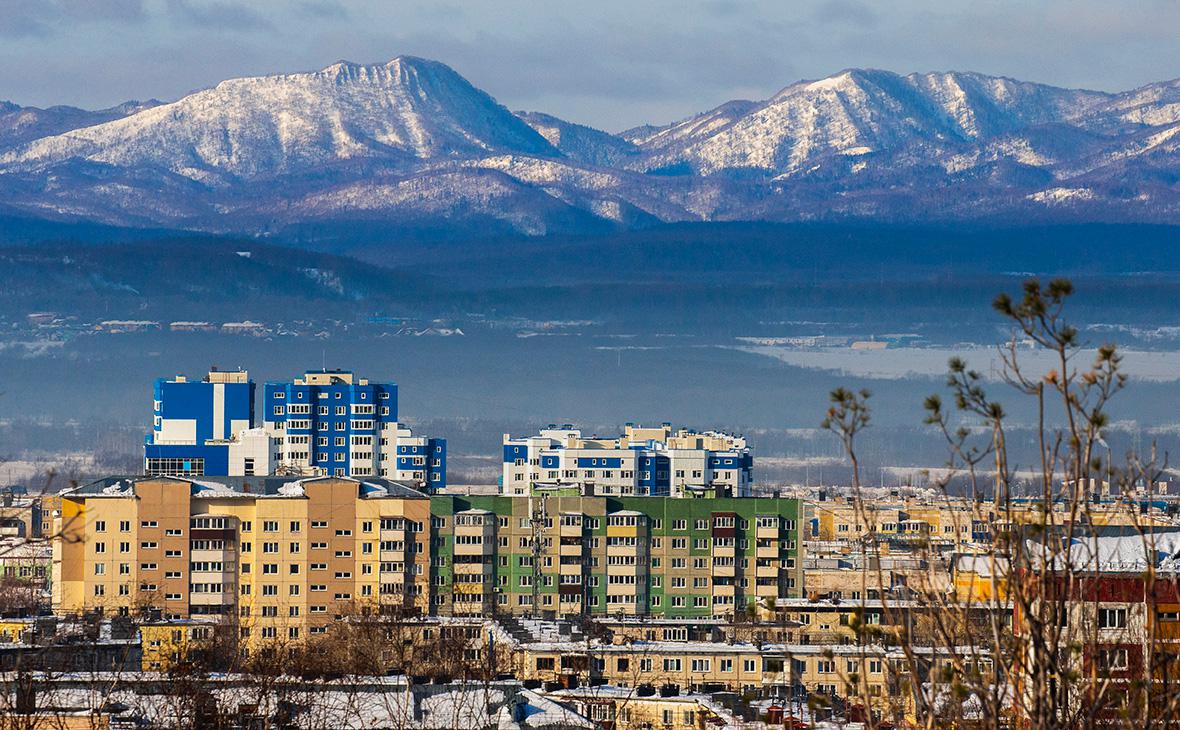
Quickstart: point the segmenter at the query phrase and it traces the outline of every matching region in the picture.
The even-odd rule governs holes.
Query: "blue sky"
[[[847,67],[875,67],[898,71],[971,70],[1063,85],[1115,90],[1180,76],[1176,29],[1180,27],[1180,0],[971,1],[755,0],[547,0],[442,0],[438,2],[353,0],[0,0],[0,98],[27,105],[67,103],[96,109],[133,98],[173,99],[228,77],[320,68],[340,59],[371,63],[407,53],[444,61],[512,109],[540,110],[613,131],[646,122],[665,123],[735,98],[764,98],[797,79],[823,77]]]

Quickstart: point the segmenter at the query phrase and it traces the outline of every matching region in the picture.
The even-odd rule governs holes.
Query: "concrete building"
[[[441,614],[484,615],[494,612],[541,616],[622,615],[668,617],[732,616],[752,606],[802,594],[802,545],[799,539],[799,501],[791,499],[757,498],[682,499],[663,497],[548,496],[544,497],[465,497],[433,496],[431,573],[433,610]]]
[[[671,424],[650,428],[627,424],[623,435],[611,438],[583,437],[581,431],[568,426],[543,428],[537,436],[520,438],[504,434],[501,494],[518,496],[546,490],[576,488],[581,494],[611,496],[748,496],[751,492],[753,458],[744,438],[714,431],[699,433],[687,429],[673,430]]]
[[[726,616],[802,594],[798,501],[792,499],[534,498],[429,496],[406,485],[384,479],[251,477],[111,477],[62,494],[54,522],[52,606],[59,613],[94,611],[115,614],[157,608],[167,620],[211,615],[238,622],[246,638],[294,640],[319,633],[337,617],[369,607],[476,616],[497,613],[550,616],[622,615],[676,618]]]
[[[144,455],[145,473],[153,475],[193,476],[230,474],[231,451],[240,433],[253,428],[255,387],[246,371],[213,371],[199,381],[191,381],[181,374],[172,379],[158,379],[154,385],[153,419],[152,430],[145,436]],[[251,457],[239,456],[237,460],[248,473],[266,473],[266,465],[253,463]]]
[[[435,491],[446,487],[446,440],[437,438],[415,437],[409,428],[398,422],[398,392],[394,382],[372,383],[347,371],[309,371],[290,382],[267,382],[264,388],[264,426],[275,442],[274,470],[278,473],[387,478],[416,484],[422,488]]]
[[[392,383],[372,383],[345,371],[312,371],[289,382],[268,382],[264,387],[264,414],[260,425],[255,419],[255,385],[246,371],[213,371],[200,381],[191,381],[183,376],[155,382],[152,431],[145,437],[145,474],[159,476],[249,476],[275,474],[298,476],[330,475],[386,478],[409,482],[424,490],[440,490],[446,487],[446,440],[416,436],[397,420],[397,386]]]

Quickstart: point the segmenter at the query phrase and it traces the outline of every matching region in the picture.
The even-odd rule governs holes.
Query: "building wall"
[[[488,615],[497,612],[569,616],[610,614],[690,618],[744,614],[802,594],[802,548],[798,532],[799,501],[789,499],[712,499],[568,497],[550,499],[442,496],[408,498],[361,495],[362,484],[352,479],[320,478],[301,480],[302,490],[283,495],[221,494],[193,498],[189,481],[149,477],[135,482],[134,494],[63,496],[59,523],[71,522],[68,539],[55,541],[54,608],[63,613],[100,609],[109,615],[152,605],[170,620],[213,615],[239,622],[243,638],[294,641],[319,632],[339,616],[378,606],[409,607],[445,615]]]
[[[165,619],[176,620],[205,615],[238,623],[246,640],[298,640],[319,632],[338,617],[368,606],[408,604],[424,611],[428,608],[428,529],[430,505],[426,498],[360,498],[355,480],[329,478],[305,480],[302,494],[286,496],[240,494],[194,499],[188,481],[168,478],[147,478],[136,481],[134,494],[63,496],[56,524],[64,537],[54,540],[53,606],[59,614],[98,610],[109,616],[148,607],[160,609]]]
[[[145,470],[149,474],[229,475],[229,443],[239,431],[253,427],[255,386],[245,372],[221,372],[213,371],[200,381],[190,381],[180,376],[173,380],[159,379],[153,384],[153,429],[146,435],[144,448]]]
[[[731,496],[748,496],[751,488],[753,461],[744,438],[712,432],[701,434],[684,430],[673,434],[670,424],[658,428],[638,428],[628,424],[624,435],[613,438],[584,438],[578,430],[567,427],[543,429],[538,436],[516,439],[505,433],[503,440],[501,491],[505,495],[523,496],[532,493],[538,485],[576,484],[582,493],[609,496],[684,496],[703,490],[728,492]]]
[[[620,613],[662,616],[697,616],[730,615],[759,600],[802,595],[802,548],[798,531],[799,502],[789,499],[681,499],[662,497],[468,497],[436,496],[432,498],[432,602],[440,613],[467,614],[495,609],[524,614],[534,613],[534,599],[540,614],[570,615]],[[477,600],[454,606],[446,589],[454,583],[456,528],[453,515],[471,509],[486,510],[496,516],[492,547],[487,550],[492,582]],[[642,518],[632,525],[610,525],[611,513],[635,513]],[[774,527],[757,528],[758,515],[774,523]],[[540,550],[534,551],[534,533],[540,536]],[[647,596],[643,606],[629,599]]]

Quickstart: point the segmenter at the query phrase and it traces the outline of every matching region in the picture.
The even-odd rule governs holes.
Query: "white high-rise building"
[[[570,426],[543,428],[537,436],[517,438],[504,434],[501,494],[526,495],[535,490],[576,488],[583,494],[632,496],[668,496],[681,497],[707,494],[749,496],[751,492],[753,460],[745,438],[715,431],[699,432],[686,429],[674,430],[666,423],[658,427],[648,428],[628,424],[623,435],[611,438],[583,437],[581,431]]]

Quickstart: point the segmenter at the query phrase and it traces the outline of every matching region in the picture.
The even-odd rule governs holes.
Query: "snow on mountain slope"
[[[145,102],[131,101],[106,109],[91,111],[69,106],[54,106],[43,109],[35,107],[22,107],[10,102],[0,101],[0,151],[45,137],[122,118],[159,104],[155,99]]]
[[[725,122],[697,125],[667,142],[668,132],[652,135],[640,142],[640,147],[649,153],[649,168],[685,162],[702,175],[730,169],[765,171],[768,175],[787,176],[806,169],[825,156],[896,152],[918,143],[936,152],[1032,125],[1054,122],[1109,100],[1110,95],[1061,89],[1007,79],[959,73],[900,75],[885,71],[853,69],[828,78],[791,85],[767,101],[734,115],[730,104],[714,110]],[[712,119],[712,112],[697,119]]]
[[[339,62],[317,72],[236,79],[124,119],[42,139],[0,157],[0,164],[15,170],[32,170],[79,159],[120,167],[156,166],[203,182],[224,183],[230,177],[247,179],[275,176],[342,160],[377,158],[404,163],[438,157],[456,157],[500,151],[543,154],[557,154],[542,136],[442,63],[401,56],[381,66]]]
[[[714,109],[662,127],[647,125],[622,132],[619,136],[647,149],[658,149],[671,146],[691,138],[714,133],[726,127],[760,105],[756,102],[745,100],[732,100]]]
[[[1180,78],[1175,80],[1150,84],[1131,91],[1116,95],[1106,104],[1099,108],[1089,121],[1109,125],[1111,118],[1131,125],[1155,126],[1172,124],[1180,121]]]
[[[364,219],[429,228],[540,233],[603,230],[663,221],[869,219],[895,221],[1031,218],[1180,222],[1180,81],[1163,82],[1120,93],[1075,90],[963,72],[908,74],[851,69],[824,79],[794,83],[765,101],[734,101],[670,125],[645,125],[614,135],[538,112],[514,114],[442,63],[402,56],[382,65],[341,62],[315,72],[230,80],[167,104],[87,112],[66,107],[32,110],[0,102],[0,209],[39,217],[247,233]]]
[[[518,112],[517,115],[564,155],[583,164],[599,167],[614,167],[620,165],[629,158],[639,154],[635,145],[620,137],[586,126],[569,122],[541,112]]]
[[[974,73],[941,73],[911,74],[905,77],[907,83],[931,100],[958,128],[965,137],[975,139],[993,136],[1036,125],[1052,123],[1075,118],[1111,99],[1111,94],[1081,90],[1064,89],[1000,77],[992,77]]]

